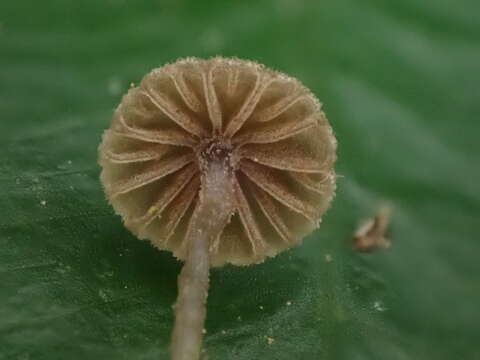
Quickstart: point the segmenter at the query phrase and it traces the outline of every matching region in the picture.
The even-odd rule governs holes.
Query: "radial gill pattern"
[[[297,80],[253,62],[238,59],[214,58],[207,60],[187,58],[154,70],[145,76],[139,86],[130,89],[116,110],[110,129],[105,131],[99,150],[99,160],[102,167],[101,179],[108,199],[118,214],[122,216],[126,227],[138,237],[149,240],[158,248],[172,251],[180,260],[185,257],[183,242],[193,210],[198,202],[201,183],[201,164],[205,160],[206,149],[213,149],[228,160],[234,173],[236,209],[221,235],[210,242],[210,258],[212,267],[228,262],[240,265],[256,263],[294,245],[320,224],[321,216],[327,209],[335,191],[335,173],[333,167],[336,157],[336,140],[316,97]]]

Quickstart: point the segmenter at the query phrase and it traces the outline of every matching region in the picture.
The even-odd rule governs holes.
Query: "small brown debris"
[[[386,235],[391,216],[391,207],[387,206],[381,206],[374,217],[370,218],[360,226],[353,236],[353,249],[359,252],[371,252],[380,249],[390,248],[391,243]]]

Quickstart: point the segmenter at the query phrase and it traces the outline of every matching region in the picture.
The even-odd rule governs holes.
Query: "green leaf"
[[[185,56],[236,56],[255,60],[298,77],[319,96],[339,140],[338,195],[321,228],[306,239],[302,245],[260,265],[242,268],[230,266],[212,271],[205,348],[209,359],[316,359],[331,360],[478,359],[480,272],[478,231],[480,211],[479,123],[480,113],[480,4],[477,0],[399,1],[299,1],[295,0],[230,2],[220,1],[20,0],[0,2],[0,313],[0,359],[167,359],[177,275],[181,265],[171,256],[130,235],[106,203],[98,179],[96,148],[124,91],[152,68]],[[392,248],[367,255],[352,252],[350,242],[359,220],[372,214],[383,200],[394,206],[391,231]]]

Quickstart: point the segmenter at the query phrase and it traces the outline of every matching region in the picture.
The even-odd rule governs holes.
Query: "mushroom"
[[[234,58],[216,57],[209,59],[186,58],[153,70],[144,77],[139,86],[131,87],[115,111],[111,126],[104,134],[99,150],[99,162],[102,168],[101,179],[107,198],[128,229],[140,239],[148,239],[158,249],[171,251],[179,259],[185,262],[178,280],[178,297],[175,307],[175,320],[172,338],[171,353],[174,360],[199,359],[209,282],[209,268],[226,264],[245,265],[259,263],[293,246],[318,226],[334,195],[336,178],[333,166],[336,159],[336,140],[319,102],[313,94],[296,79],[253,62]]]

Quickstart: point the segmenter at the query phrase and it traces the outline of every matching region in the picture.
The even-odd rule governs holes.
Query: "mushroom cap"
[[[209,255],[212,267],[228,263],[239,265],[257,263],[295,245],[320,224],[322,215],[327,209],[334,195],[336,178],[333,166],[336,159],[336,139],[316,97],[296,79],[253,62],[234,58],[216,57],[209,59],[186,58],[153,70],[144,77],[139,86],[130,88],[115,111],[110,128],[104,132],[99,149],[99,162],[102,168],[101,179],[108,201],[122,218],[126,227],[140,239],[148,239],[159,249],[172,251],[177,258],[184,259],[185,255],[182,245],[193,210],[198,202],[201,182],[201,155],[208,146],[214,146],[228,156],[234,176],[235,211],[219,237],[210,241]]]

